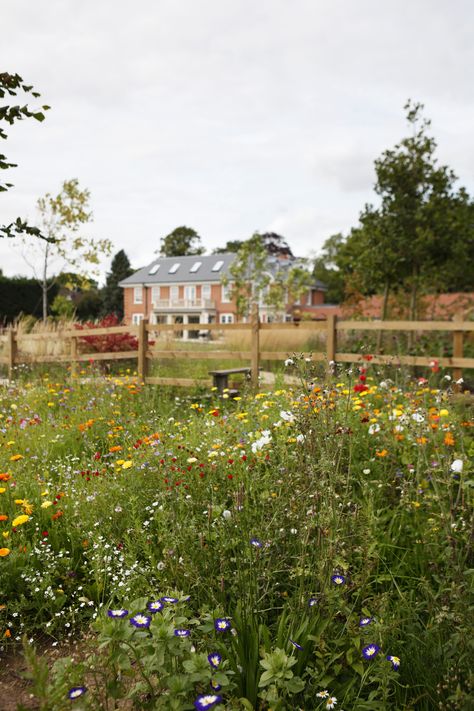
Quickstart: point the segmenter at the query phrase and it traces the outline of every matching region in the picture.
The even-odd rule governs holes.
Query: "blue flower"
[[[231,621],[225,618],[217,618],[214,623],[215,629],[219,632],[223,632],[228,631],[231,627]]]
[[[400,666],[400,658],[396,656],[390,655],[386,655],[386,659],[391,662],[393,670],[398,671],[398,670]]]
[[[176,636],[182,638],[190,636],[190,630],[184,629],[175,629],[174,632],[174,636]]]
[[[339,586],[345,584],[346,580],[345,576],[338,574],[336,574],[331,577],[331,580],[334,584]]]
[[[250,543],[253,547],[257,548],[261,548],[263,547],[263,543],[257,538],[252,538],[251,540],[250,538]]]
[[[293,640],[291,639],[289,639],[289,641],[295,648],[299,650],[303,650],[303,647]]]
[[[208,660],[210,664],[214,669],[218,668],[222,660],[222,659],[221,655],[216,652],[212,653],[208,655]]]
[[[205,694],[199,696],[194,703],[195,708],[201,710],[209,709],[222,701],[222,697],[218,695],[214,694]]]
[[[179,602],[178,598],[176,598],[168,596],[164,596],[160,598],[162,602],[168,603],[172,603],[174,604]]]
[[[67,695],[69,699],[75,699],[80,697],[85,694],[87,690],[86,687],[82,686],[80,687],[74,687],[69,690]]]
[[[128,615],[128,610],[124,609],[109,609],[107,613],[109,617],[114,618],[122,618]]]
[[[151,621],[151,617],[145,615],[141,613],[137,613],[134,617],[130,618],[130,623],[137,628],[149,628]]]
[[[311,608],[317,605],[319,601],[317,598],[313,597],[308,600],[308,606]]]
[[[216,681],[211,679],[210,684],[211,688],[215,691],[219,691],[222,688],[220,684]]]
[[[372,623],[373,622],[373,618],[369,617],[361,617],[359,621],[359,627],[365,627]]]
[[[379,645],[374,644],[370,644],[362,649],[362,654],[365,659],[369,659],[369,660],[373,658],[379,653],[380,649]]]
[[[149,611],[153,614],[160,611],[164,608],[164,603],[160,600],[156,600],[158,601],[152,601],[148,602],[146,606]]]

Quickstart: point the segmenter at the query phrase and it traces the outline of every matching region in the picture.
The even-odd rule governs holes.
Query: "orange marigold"
[[[455,444],[455,440],[451,432],[447,432],[445,435],[444,440],[444,444],[448,446],[452,446]]]

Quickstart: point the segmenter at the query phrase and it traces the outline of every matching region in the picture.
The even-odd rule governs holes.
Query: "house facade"
[[[231,298],[231,284],[224,284],[223,280],[231,278],[229,269],[236,257],[236,253],[221,253],[223,254],[158,258],[146,267],[139,270],[119,284],[124,289],[124,323],[138,325],[144,317],[154,324],[203,324],[203,332],[206,324],[213,323],[229,324],[238,320],[235,302]],[[291,318],[292,309],[298,307],[302,311],[311,311],[324,303],[324,285],[317,281],[297,302],[288,303],[285,310],[287,317]],[[263,296],[260,300],[260,317],[263,322],[273,321],[276,317],[274,308],[267,305]],[[198,331],[186,331],[183,327],[183,337],[198,337]],[[275,267],[275,257],[269,257],[269,274]]]

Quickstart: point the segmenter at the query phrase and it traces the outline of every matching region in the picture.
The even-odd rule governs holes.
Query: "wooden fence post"
[[[12,326],[7,330],[7,346],[8,368],[8,379],[13,381],[14,369],[17,353],[17,346],[16,333]]]
[[[336,357],[337,337],[337,316],[333,314],[328,314],[327,319],[327,338],[326,349],[327,359],[328,363],[335,362]]]
[[[453,331],[453,358],[462,358],[464,351],[463,347],[464,335],[464,331]],[[453,379],[456,381],[462,378],[462,369],[457,367],[453,368]],[[460,312],[455,315],[453,320],[456,322],[464,322],[463,314],[464,313]]]
[[[77,363],[76,359],[77,355],[77,340],[76,336],[72,336],[70,345],[71,367],[71,378],[77,378]]]
[[[138,364],[137,368],[139,377],[144,384],[147,374],[147,358],[146,356],[148,348],[148,332],[146,328],[148,324],[148,319],[145,318],[140,321],[138,331]]]
[[[259,339],[259,327],[260,323],[259,318],[259,308],[257,303],[252,303],[251,320],[251,381],[253,389],[258,389],[259,369],[260,354]]]

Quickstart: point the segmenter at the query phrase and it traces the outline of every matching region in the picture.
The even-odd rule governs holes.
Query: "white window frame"
[[[135,286],[133,289],[133,303],[136,304],[142,304],[143,302],[143,286]]]
[[[211,284],[202,284],[201,287],[201,298],[204,300],[210,300],[211,298]]]
[[[221,313],[219,319],[221,324],[230,324],[234,323],[234,314],[232,313]]]
[[[222,284],[221,287],[221,302],[224,303],[231,303],[232,299],[231,300],[231,295],[230,293],[232,289],[232,285],[230,284]]]
[[[142,320],[143,320],[144,316],[144,314],[142,313],[133,313],[132,316],[132,325],[139,325]]]
[[[154,306],[155,305],[157,304],[161,297],[161,287],[156,285],[151,287],[151,302]]]
[[[174,301],[178,301],[179,297],[179,285],[170,285],[169,290],[169,297],[170,303]]]
[[[189,301],[194,302],[196,301],[196,285],[185,285],[184,288],[184,297],[185,301]]]

